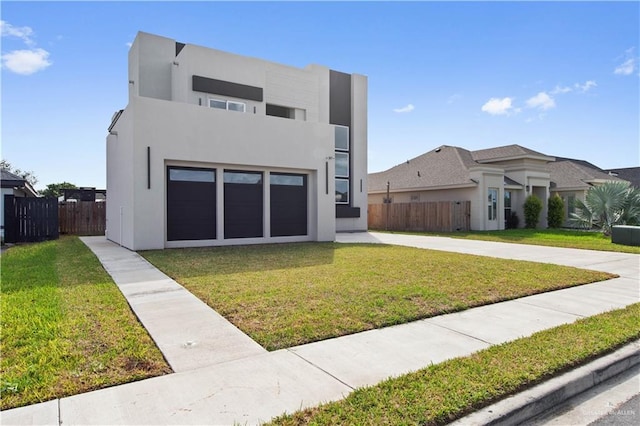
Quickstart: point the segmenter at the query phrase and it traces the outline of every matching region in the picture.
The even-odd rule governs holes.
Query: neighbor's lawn
[[[377,385],[356,390],[343,400],[304,410],[274,419],[272,425],[333,425],[338,424],[361,425],[375,425],[416,424],[428,426],[445,424],[569,369],[585,363],[640,337],[640,303],[623,309],[609,312],[536,333],[530,337],[491,347],[466,357],[453,359],[397,378],[389,379]]]
[[[2,281],[0,298],[2,337],[0,344],[1,408],[6,409],[168,373],[170,369],[159,350],[131,311],[125,299],[90,250],[75,237],[65,237],[60,240],[14,247],[1,255]]]
[[[611,238],[597,232],[557,229],[538,230],[526,229],[509,229],[511,230],[493,231],[473,231],[467,232],[433,233],[407,232],[408,234],[421,235],[441,236],[464,239],[469,239],[548,246],[618,252],[640,254],[640,247],[615,244],[611,242]],[[378,232],[387,232],[385,231],[375,231]]]
[[[287,244],[164,250],[141,252],[143,256],[233,323],[268,350],[273,350],[362,331],[411,321],[440,314],[564,287],[608,279],[610,274],[554,265],[433,251],[406,247],[370,244],[299,243]]]

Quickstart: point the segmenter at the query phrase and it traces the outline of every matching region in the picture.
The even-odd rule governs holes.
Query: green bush
[[[535,195],[531,195],[526,198],[524,205],[524,212],[525,226],[526,228],[535,229],[539,221],[540,214],[543,208],[543,204],[541,200]]]
[[[549,228],[559,228],[562,226],[564,218],[564,203],[561,197],[557,194],[549,198],[548,203],[548,207],[547,222]]]

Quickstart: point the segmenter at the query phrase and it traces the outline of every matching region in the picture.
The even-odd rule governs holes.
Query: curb
[[[484,425],[511,425],[523,423],[530,419],[551,409],[557,405],[615,376],[640,363],[640,339],[623,347],[612,353],[597,359],[588,364],[537,385],[532,388],[507,398],[492,405],[485,407],[450,424],[455,426]]]

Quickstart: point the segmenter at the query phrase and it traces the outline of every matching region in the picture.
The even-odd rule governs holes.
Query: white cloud
[[[509,97],[506,97],[501,99],[497,98],[492,98],[484,104],[481,108],[482,111],[492,115],[506,115],[510,113],[513,108],[513,104],[512,106],[513,99]],[[516,109],[515,112],[519,112]]]
[[[29,75],[42,70],[53,64],[48,58],[50,53],[45,50],[40,48],[28,50],[17,50],[1,55],[2,63],[2,67],[7,69],[15,73],[23,75]]]
[[[551,95],[562,94],[568,93],[572,91],[573,90],[571,87],[565,86],[556,85],[556,87],[552,90],[550,92]]]
[[[126,45],[129,49],[130,48],[132,47],[132,42],[127,42]]]
[[[545,92],[540,92],[535,96],[531,98],[526,101],[527,106],[531,108],[537,108],[543,110],[547,110],[555,107],[555,103],[554,99]]]
[[[614,74],[619,75],[631,75],[634,71],[636,67],[636,62],[635,58],[630,58],[626,60],[621,64],[615,68],[614,73]]]
[[[637,67],[637,58],[634,54],[635,47],[630,47],[632,48],[627,49],[622,56],[623,62],[614,69],[614,74],[619,75],[629,75],[633,74]]]
[[[597,86],[596,82],[592,80],[588,80],[583,84],[576,83],[574,86],[583,93],[585,93],[591,89],[592,88]]]
[[[16,27],[3,20],[0,23],[0,32],[2,37],[15,37],[21,39],[23,43],[27,45],[28,49],[19,50],[15,50],[2,54],[0,58],[1,59],[2,67],[12,72],[23,75],[29,75],[49,67],[52,63],[49,59],[49,52],[41,48],[37,48],[35,43],[32,38],[34,34],[33,30],[28,26],[20,27]]]
[[[20,27],[15,27],[9,23],[1,19],[0,24],[0,33],[2,37],[15,37],[20,38],[23,42],[29,46],[33,46],[34,42],[31,37],[34,34],[32,29],[28,26]]]
[[[452,104],[463,97],[461,94],[457,94],[457,93],[449,97],[447,101],[447,104]]]
[[[407,113],[413,111],[415,107],[414,106],[413,104],[409,104],[404,107],[395,109],[393,109],[394,112],[399,113]]]

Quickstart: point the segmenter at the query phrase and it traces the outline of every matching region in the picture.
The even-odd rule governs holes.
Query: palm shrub
[[[562,226],[564,217],[564,203],[561,197],[557,194],[549,198],[548,203],[547,223],[549,228],[559,228]]]
[[[608,181],[601,185],[592,187],[588,190],[584,201],[575,199],[574,211],[569,217],[570,224],[585,228],[598,228],[606,235],[610,235],[612,226],[617,225],[640,225],[640,189],[631,186],[629,182],[623,181]]]
[[[540,214],[543,208],[543,204],[539,197],[532,194],[525,199],[524,210],[525,228],[535,229],[539,221]]]

